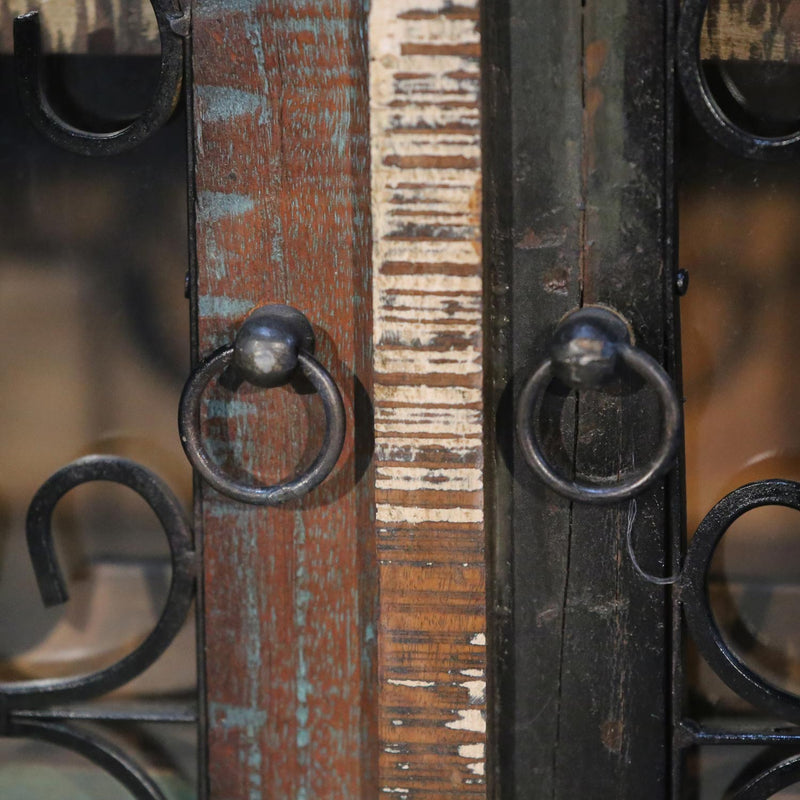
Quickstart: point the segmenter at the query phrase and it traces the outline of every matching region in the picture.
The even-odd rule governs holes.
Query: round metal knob
[[[180,401],[179,424],[181,443],[192,465],[210,485],[225,495],[242,502],[258,505],[277,505],[303,496],[321,483],[333,469],[342,450],[345,434],[345,414],[341,395],[331,376],[311,355],[314,345],[313,331],[306,317],[294,308],[283,305],[267,305],[256,309],[246,318],[235,338],[234,344],[220,348],[199,365],[187,381]],[[287,482],[271,486],[250,486],[233,481],[213,460],[203,444],[200,428],[200,413],[202,394],[213,377],[219,376],[219,383],[233,391],[244,381],[260,387],[269,388],[285,384],[298,367],[322,399],[326,422],[324,439],[320,450],[313,462],[306,470]]]
[[[645,352],[633,346],[630,328],[625,319],[610,309],[599,306],[588,306],[572,312],[559,323],[553,338],[550,357],[543,362],[525,384],[520,395],[516,418],[517,437],[526,461],[541,479],[558,493],[573,500],[598,503],[617,501],[635,496],[668,470],[672,464],[679,441],[681,426],[680,403],[670,379],[658,363]],[[554,376],[573,389],[588,389],[600,387],[616,377],[620,362],[639,375],[657,391],[664,415],[662,438],[654,458],[644,470],[634,472],[615,484],[591,484],[567,479],[557,473],[545,458],[533,421],[546,389]]]

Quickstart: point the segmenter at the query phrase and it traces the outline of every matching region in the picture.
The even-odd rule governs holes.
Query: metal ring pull
[[[547,485],[560,494],[573,500],[596,503],[613,502],[633,497],[670,469],[678,446],[681,427],[680,403],[669,377],[652,357],[632,345],[630,330],[625,320],[614,311],[600,306],[588,306],[569,313],[557,326],[550,355],[527,381],[520,394],[516,418],[516,427],[519,443],[528,464]],[[598,388],[615,376],[619,362],[623,363],[657,391],[664,414],[664,422],[661,441],[654,458],[646,469],[634,472],[620,482],[608,485],[584,483],[564,478],[553,469],[544,455],[532,420],[547,387],[554,377],[574,389]]]
[[[235,500],[256,505],[276,505],[304,496],[324,480],[336,464],[343,446],[345,434],[345,413],[341,395],[331,376],[310,354],[314,347],[314,336],[310,323],[300,311],[285,305],[267,305],[257,309],[248,316],[237,333],[234,344],[222,347],[200,364],[187,381],[180,401],[179,424],[181,443],[192,465],[211,486]],[[214,462],[203,444],[200,429],[200,410],[203,391],[214,376],[220,376],[219,383],[233,391],[244,381],[265,388],[280,386],[286,383],[298,366],[322,399],[326,421],[324,440],[319,453],[309,467],[290,481],[272,486],[249,486],[235,482]]]

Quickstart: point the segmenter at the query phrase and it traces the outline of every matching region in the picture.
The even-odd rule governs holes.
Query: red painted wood
[[[354,0],[194,0],[193,45],[199,329],[200,356],[230,339],[250,307],[267,302],[291,303],[309,316],[317,335],[317,357],[332,373],[345,397],[349,426],[344,452],[333,475],[306,499],[279,509],[248,508],[204,488],[202,498],[209,777],[211,798],[355,798],[376,796],[375,601],[374,537],[370,517],[372,477],[362,472],[369,458],[372,424],[364,398],[371,394],[370,335],[371,327],[367,68],[364,9]],[[292,473],[311,458],[321,438],[322,408],[314,395],[296,396],[292,391],[243,388],[232,396],[213,386],[208,390],[207,442],[233,473],[241,468],[267,483]]]

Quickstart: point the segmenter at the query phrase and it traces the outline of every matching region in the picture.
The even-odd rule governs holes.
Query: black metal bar
[[[706,728],[699,725],[689,720],[683,720],[676,731],[676,742],[683,748],[694,745],[741,745],[746,746],[800,742],[800,728],[770,729],[730,731]]]
[[[183,704],[163,702],[144,703],[139,702],[128,705],[109,706],[101,704],[55,706],[39,709],[15,709],[8,712],[11,720],[30,719],[46,721],[51,720],[80,720],[102,722],[124,721],[130,722],[181,723],[196,723],[198,719],[196,704]]]

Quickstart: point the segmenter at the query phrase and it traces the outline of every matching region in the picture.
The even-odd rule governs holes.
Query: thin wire
[[[633,546],[632,534],[637,513],[637,504],[635,499],[632,499],[628,506],[628,515],[627,522],[626,539],[628,554],[635,571],[646,581],[659,586],[672,585],[679,581],[681,576],[680,572],[675,575],[667,577],[660,577],[647,573],[640,565],[635,554]]]

